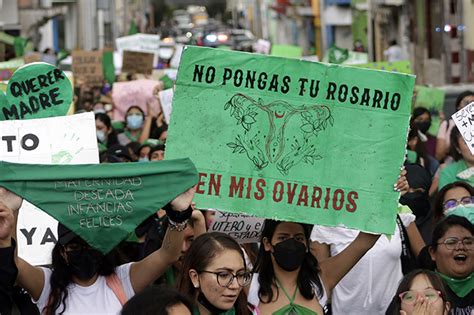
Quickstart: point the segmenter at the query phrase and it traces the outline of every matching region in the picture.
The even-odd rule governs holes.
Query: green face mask
[[[451,209],[446,212],[446,216],[453,215],[459,216],[467,218],[470,222],[474,224],[474,204],[469,204],[467,205],[459,205]]]

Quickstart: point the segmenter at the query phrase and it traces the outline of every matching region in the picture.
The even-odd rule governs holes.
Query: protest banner
[[[410,61],[397,61],[395,62],[378,62],[370,63],[354,64],[354,66],[363,67],[363,68],[372,69],[383,70],[387,71],[403,73],[408,74],[413,74]]]
[[[82,83],[87,84],[93,86],[102,86],[104,78],[103,71],[102,55],[103,55],[102,51],[88,51],[76,50],[72,52],[72,70],[77,81],[82,81]]]
[[[48,117],[65,115],[68,111],[72,101],[73,91],[69,80],[64,72],[52,65],[41,62],[28,64],[23,66],[16,71],[8,82],[6,97],[0,105],[0,120],[25,119],[44,118]]]
[[[0,123],[0,132],[2,141],[0,143],[0,160],[4,161],[24,163],[59,164],[88,164],[99,163],[98,149],[95,131],[95,118],[93,112],[69,116],[65,116],[41,119],[4,121]],[[34,265],[43,265],[51,263],[51,252],[57,239],[57,221],[25,200],[19,213],[17,232],[17,239],[19,256]]]
[[[116,39],[116,47],[118,51],[122,52],[126,50],[131,51],[150,53],[157,54],[159,50],[160,42],[160,35],[142,34],[138,33],[140,34],[136,34],[128,36],[120,37]]]
[[[122,72],[127,73],[134,73],[151,74],[153,69],[154,54],[141,52],[128,51],[124,51],[123,56]]]
[[[340,224],[361,230],[392,234],[395,228],[395,217],[399,194],[392,190],[403,164],[414,83],[414,76],[409,75],[258,55],[187,46],[183,53],[173,98],[173,111],[168,135],[166,158],[190,157],[200,173],[195,199],[196,205],[201,208],[213,208],[227,212],[244,212],[260,217],[334,226]]]
[[[258,243],[260,240],[264,219],[243,214],[227,213],[216,211],[214,218],[209,228],[209,231],[214,232],[221,232],[229,235],[240,243]]]
[[[146,114],[147,106],[147,101],[156,111],[160,111],[159,104],[154,93],[156,87],[161,86],[161,82],[153,80],[142,79],[126,82],[117,82],[113,84],[112,96],[114,103],[114,120],[123,120],[126,112],[130,106],[134,105],[139,106]]]
[[[161,108],[163,112],[166,123],[169,124],[170,122],[170,118],[172,109],[173,89],[171,88],[172,89],[168,89],[161,91],[160,91],[158,95],[160,100]]]
[[[467,145],[471,153],[474,154],[474,102],[469,104],[460,110],[455,113],[451,116],[455,123],[459,131]]]
[[[415,107],[424,107],[430,111],[431,117],[431,124],[430,128],[427,132],[433,135],[437,135],[438,133],[440,122],[440,113],[442,113],[444,108],[445,91],[441,89],[422,86],[416,85],[414,93],[415,99]]]
[[[56,165],[20,164],[5,162],[0,162],[0,185],[22,197],[59,221],[93,247],[106,254],[133,232],[138,225],[176,197],[195,185],[198,178],[195,167],[189,159],[181,159],[172,161],[160,161],[160,163],[121,163],[78,165]]]

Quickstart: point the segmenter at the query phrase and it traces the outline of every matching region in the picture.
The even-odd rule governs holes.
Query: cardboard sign
[[[213,232],[221,232],[229,235],[240,243],[258,243],[260,240],[264,219],[242,214],[226,213],[216,211],[214,218],[210,226],[209,230]]]
[[[127,73],[134,73],[151,74],[153,69],[154,54],[141,52],[128,51],[124,51],[123,56],[122,72]]]
[[[72,52],[72,70],[77,81],[81,81],[86,84],[93,86],[102,86],[104,78],[103,74],[102,51],[85,51],[77,50]]]
[[[244,212],[260,217],[333,226],[341,224],[351,228],[381,233],[393,234],[399,194],[393,191],[393,185],[397,180],[404,159],[414,82],[414,76],[388,72],[308,62],[298,60],[196,47],[187,47],[183,53],[173,99],[173,109],[167,143],[166,158],[190,157],[201,172],[195,198],[196,206],[203,208],[213,208],[227,212]]]
[[[34,53],[30,53],[24,56],[23,55],[24,63],[26,64],[36,62],[40,62],[41,60],[41,53],[37,52],[32,52]]]
[[[73,93],[71,83],[64,72],[52,65],[40,62],[25,65],[17,70],[8,82],[6,97],[0,105],[0,120],[28,119],[52,117],[65,115],[69,110],[72,100]]]
[[[0,132],[2,141],[0,143],[0,160],[4,161],[24,163],[59,164],[90,164],[99,163],[98,150],[95,129],[95,118],[93,112],[75,115],[41,119],[5,121],[0,123]],[[25,200],[19,212],[17,231],[17,237],[19,256],[34,265],[45,265],[51,263],[51,252],[57,239],[57,221]]]
[[[166,89],[168,90],[161,91],[158,93],[159,97],[161,106],[164,116],[166,123],[169,124],[170,122],[170,118],[172,110],[173,89]]]
[[[55,218],[93,247],[106,254],[135,230],[138,225],[169,202],[195,185],[197,181],[197,172],[189,158],[171,161],[160,161],[160,163],[108,163],[93,165],[37,165],[0,162],[0,185],[22,197]]]
[[[129,36],[121,37],[116,39],[116,46],[118,51],[122,52],[126,50],[129,51],[143,52],[148,53],[157,54],[159,50],[160,39],[160,35],[142,34],[136,34]]]
[[[146,114],[147,102],[158,112],[160,111],[159,104],[154,94],[155,88],[161,84],[161,82],[152,80],[140,79],[142,80],[137,80],[125,82],[117,82],[113,84],[112,96],[114,103],[114,119],[119,120],[123,120],[126,112],[130,106],[135,105],[140,106]]]
[[[184,47],[184,45],[180,44],[176,44],[175,47],[174,53],[172,59],[171,57],[170,66],[171,68],[178,69],[180,63],[181,57]]]
[[[451,116],[454,121],[469,149],[472,155],[474,153],[474,102],[469,104]]]

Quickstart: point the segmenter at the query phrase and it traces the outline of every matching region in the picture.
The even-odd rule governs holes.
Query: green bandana
[[[105,254],[109,252],[142,222],[160,208],[197,183],[198,179],[196,170],[192,162],[188,159],[180,159],[147,163],[124,163],[89,165],[37,165],[0,162],[0,185],[6,188],[27,200],[59,221],[91,245]]]
[[[443,274],[438,271],[437,272],[437,273],[444,281],[449,287],[458,297],[463,298],[468,294],[469,294],[474,287],[474,280],[473,273],[472,273],[467,277],[463,279],[458,279],[452,278]]]

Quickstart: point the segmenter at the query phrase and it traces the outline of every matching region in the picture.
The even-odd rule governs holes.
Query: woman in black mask
[[[309,250],[310,238],[312,225],[271,220],[265,220],[261,238],[260,250],[254,270],[255,272],[249,292],[248,302],[255,308],[254,314],[261,314],[284,315],[288,314],[321,315],[325,313],[328,295],[335,286],[377,240],[380,235],[367,234],[361,232],[354,242],[338,255],[319,263]]]
[[[46,315],[59,314],[116,314],[122,309],[122,305],[135,294],[140,292],[152,283],[165,272],[168,267],[178,259],[182,245],[185,225],[192,212],[190,205],[194,194],[194,188],[176,197],[166,208],[169,224],[163,243],[167,244],[140,261],[117,266],[106,256],[91,247],[78,236],[60,224],[58,228],[58,241],[53,250],[52,257],[52,269],[33,266],[16,256],[18,271],[17,283],[27,291],[38,306],[41,313]],[[22,199],[0,187],[0,198],[8,207],[16,212],[21,207]]]

